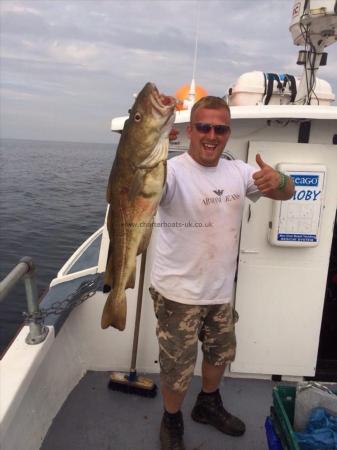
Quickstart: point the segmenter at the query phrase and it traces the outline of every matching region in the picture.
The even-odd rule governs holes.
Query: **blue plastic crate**
[[[282,446],[280,441],[278,437],[275,432],[272,420],[270,416],[269,415],[266,419],[265,423],[265,427],[268,446],[268,450],[282,450]]]

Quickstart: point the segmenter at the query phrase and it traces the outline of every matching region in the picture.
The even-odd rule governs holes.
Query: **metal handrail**
[[[26,295],[28,314],[40,313],[38,302],[38,298],[35,277],[35,266],[31,257],[23,257],[10,273],[0,282],[0,302],[4,299],[18,282],[22,279],[24,280]],[[26,338],[26,343],[33,345],[44,341],[48,333],[48,328],[35,318],[29,321],[29,333]]]

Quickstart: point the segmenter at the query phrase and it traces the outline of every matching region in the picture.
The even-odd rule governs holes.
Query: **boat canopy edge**
[[[232,119],[303,119],[332,120],[337,120],[337,106],[300,105],[258,105],[256,106],[234,106],[230,107]],[[123,129],[124,123],[128,118],[128,116],[122,116],[111,119],[111,131],[119,132]],[[188,123],[190,119],[190,110],[176,111],[175,124]]]

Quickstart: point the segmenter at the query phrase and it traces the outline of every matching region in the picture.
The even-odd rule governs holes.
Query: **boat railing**
[[[31,257],[23,257],[20,261],[0,283],[0,302],[6,298],[6,297],[13,288],[18,283],[23,279],[25,286],[29,326],[29,332],[26,338],[26,343],[32,345],[40,343],[44,341],[48,333],[48,327],[44,326],[41,319],[39,318],[40,310],[39,306],[35,276],[35,266]]]

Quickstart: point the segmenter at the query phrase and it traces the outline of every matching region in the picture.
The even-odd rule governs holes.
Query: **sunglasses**
[[[205,134],[209,133],[213,128],[215,134],[218,135],[223,135],[229,132],[231,128],[227,125],[220,124],[216,125],[205,123],[198,122],[194,124],[197,131],[201,133]]]

